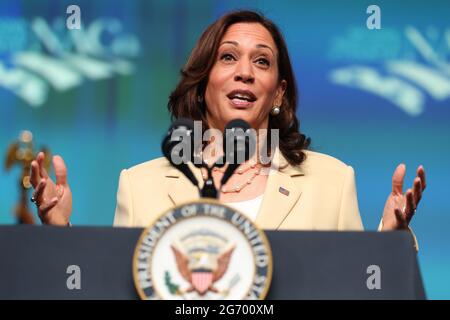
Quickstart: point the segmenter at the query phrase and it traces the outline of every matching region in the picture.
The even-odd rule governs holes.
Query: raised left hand
[[[388,197],[384,208],[383,217],[383,224],[382,231],[393,230],[400,230],[407,229],[411,220],[415,213],[424,191],[426,187],[425,172],[423,166],[419,166],[417,169],[417,174],[414,180],[412,188],[407,189],[406,193],[403,193],[403,185],[406,172],[406,167],[403,163],[397,166],[392,178],[392,191]]]

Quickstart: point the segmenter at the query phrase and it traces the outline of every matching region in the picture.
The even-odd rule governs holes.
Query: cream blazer
[[[269,176],[260,209],[255,222],[259,228],[277,230],[364,230],[359,211],[355,182],[355,176],[352,167],[328,155],[310,151],[306,151],[306,160],[299,166],[290,166],[278,150],[278,170],[274,170]],[[199,199],[198,191],[184,175],[176,169],[164,158],[158,158],[121,171],[117,195],[117,205],[114,220],[114,226],[140,227],[148,226],[164,212],[177,205],[193,200]],[[199,182],[203,181],[200,169],[190,165]]]

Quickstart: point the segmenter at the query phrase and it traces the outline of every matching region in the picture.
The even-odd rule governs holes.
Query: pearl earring
[[[270,115],[276,116],[280,113],[281,109],[279,106],[273,106],[273,107],[270,112],[272,114]]]

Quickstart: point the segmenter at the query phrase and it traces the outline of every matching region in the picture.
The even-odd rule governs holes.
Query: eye
[[[231,61],[235,60],[234,56],[228,53],[224,53],[226,54],[222,54],[220,58],[220,60],[227,61]]]
[[[270,66],[270,63],[268,59],[264,58],[260,58],[256,60],[257,63],[264,66]]]

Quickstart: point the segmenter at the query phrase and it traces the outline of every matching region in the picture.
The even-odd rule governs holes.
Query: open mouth
[[[247,107],[253,105],[253,104],[257,99],[256,97],[251,91],[247,90],[234,90],[227,95],[233,105],[239,107]]]

